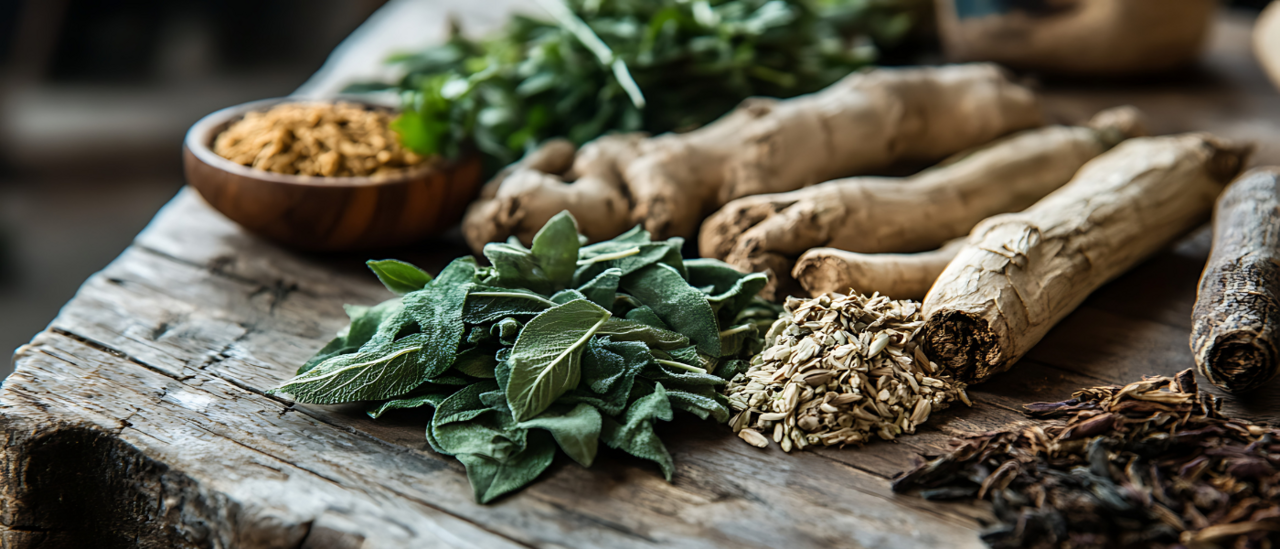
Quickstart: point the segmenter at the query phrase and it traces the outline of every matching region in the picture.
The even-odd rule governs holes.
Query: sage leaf
[[[709,386],[704,386],[691,390],[667,390],[666,393],[670,403],[673,408],[691,413],[703,420],[711,418],[718,423],[726,423],[731,415],[728,405],[728,399]]]
[[[412,409],[424,407],[436,408],[442,402],[450,396],[451,392],[436,392],[416,396],[399,398],[375,404],[367,412],[370,418],[377,419],[389,411],[399,409]]]
[[[504,461],[500,461],[487,456],[472,454],[461,454],[457,456],[466,468],[476,501],[482,504],[488,503],[501,496],[519,489],[536,479],[553,462],[556,445],[549,434],[538,431],[529,434],[526,448]]]
[[[671,331],[671,329],[649,306],[641,306],[628,310],[625,315],[625,319],[631,321],[650,326],[665,331]]]
[[[666,264],[658,263],[647,267],[622,279],[621,288],[652,309],[654,313],[675,331],[685,335],[697,346],[699,351],[713,357],[719,357],[721,349],[718,323],[714,312],[703,294],[689,285],[675,269]]]
[[[430,425],[426,428],[426,437],[429,443],[436,452],[452,455],[450,451],[440,443],[437,436],[441,429],[450,424],[470,421],[492,410],[481,401],[480,395],[487,392],[498,390],[498,386],[492,379],[470,384],[455,392],[437,406]]]
[[[742,278],[748,275],[747,274],[720,260],[708,258],[685,259],[685,264],[688,274],[688,280],[690,285],[701,288],[707,288],[706,293],[710,295],[726,293]]]
[[[435,279],[431,281],[431,286],[452,286],[476,282],[476,277],[479,270],[474,258],[469,256],[464,256],[451,261],[439,274]]]
[[[539,264],[532,251],[500,243],[488,243],[483,249],[483,253],[492,265],[491,275],[482,282],[487,285],[508,288],[518,288],[527,289],[542,295],[549,295],[555,291],[555,285]]]
[[[673,388],[686,389],[692,387],[714,387],[723,385],[727,382],[720,377],[706,373],[676,368],[656,362],[646,366],[642,375],[647,379],[661,382],[669,389]]]
[[[740,373],[744,373],[749,370],[750,364],[747,360],[740,359],[726,360],[718,367],[714,370],[714,375],[727,381],[731,380]]]
[[[726,292],[706,297],[708,301],[716,312],[721,325],[726,326],[733,324],[737,320],[740,313],[755,300],[757,295],[768,283],[768,276],[762,273],[754,273],[741,278]]]
[[[551,218],[535,235],[532,242],[531,253],[555,291],[569,286],[576,270],[580,247],[578,227],[573,217],[566,211],[562,211]]]
[[[386,348],[370,352],[361,352],[337,356],[324,361],[268,393],[273,394],[290,394],[299,402],[318,404],[333,404],[365,400],[382,400],[399,396],[415,388],[432,376],[424,374],[433,355],[428,351],[429,337],[424,334],[414,334],[393,343]]]
[[[600,335],[607,335],[616,341],[637,341],[642,342],[651,347],[662,349],[673,349],[688,346],[689,342],[688,338],[676,332],[659,328],[640,322],[615,318],[611,318],[596,332]]]
[[[473,285],[470,293],[467,295],[462,318],[467,324],[484,324],[508,317],[523,315],[535,315],[556,304],[543,296],[529,290],[479,285]]]
[[[564,394],[557,402],[566,404],[585,403],[592,405],[607,415],[614,416],[620,414],[625,409],[631,395],[632,387],[638,375],[652,360],[647,347],[641,342],[615,342],[606,337],[596,336],[583,351],[581,382],[579,387]]]
[[[551,297],[551,301],[557,304],[563,304],[575,300],[581,299],[585,300],[588,298],[582,293],[575,289],[566,289],[558,292]]]
[[[365,263],[375,274],[388,290],[400,295],[423,289],[432,279],[432,275],[409,263],[393,259],[370,260]]]
[[[452,455],[465,454],[483,455],[503,462],[524,449],[526,443],[527,429],[518,427],[509,415],[485,406],[483,410],[472,419],[435,425],[433,430],[436,441],[443,453]]]
[[[659,465],[665,477],[669,482],[674,471],[674,464],[670,455],[655,433],[653,425],[656,420],[670,421],[673,417],[673,411],[666,392],[661,384],[657,384],[653,392],[636,400],[627,410],[624,418],[621,423],[611,418],[603,418],[601,440],[609,447],[622,450],[634,456],[653,461]]]
[[[453,369],[463,374],[480,379],[494,379],[497,362],[491,349],[479,347],[465,350],[458,354],[453,365]]]
[[[327,344],[302,366],[295,374],[302,374],[324,361],[338,355],[354,353],[374,336],[380,324],[387,318],[395,315],[402,310],[401,298],[395,298],[373,306],[343,305],[350,320],[348,326],[338,333],[336,337]]]
[[[514,345],[519,333],[522,328],[522,324],[513,317],[507,317],[492,325],[490,332],[498,338],[500,344],[507,346]]]
[[[757,327],[753,324],[743,324],[736,326],[731,326],[721,332],[721,352],[722,356],[737,356],[743,349],[747,349],[750,344],[760,339]]]
[[[598,410],[589,404],[581,403],[571,408],[563,407],[549,409],[529,420],[520,423],[519,427],[529,429],[542,429],[550,432],[561,449],[574,460],[584,467],[590,467],[597,453],[598,441],[602,426],[602,419]]]
[[[410,312],[419,325],[426,340],[423,375],[425,379],[437,376],[444,372],[454,360],[465,329],[462,319],[463,305],[471,283],[450,285],[433,285],[421,291],[411,293],[405,297],[405,310]]]
[[[535,317],[524,327],[511,352],[511,375],[506,390],[509,404],[517,421],[530,419],[550,406],[560,395],[576,386],[579,380],[581,350],[610,316],[608,311],[586,300],[576,300],[547,310]]]
[[[491,331],[491,327],[483,325],[475,325],[468,331],[464,340],[468,345],[478,345],[487,341],[495,339]]]
[[[667,241],[642,244],[637,246],[626,244],[616,244],[612,241],[595,245],[601,247],[592,252],[580,253],[580,265],[574,275],[573,280],[575,284],[580,284],[594,278],[606,270],[614,268],[619,269],[622,277],[656,264],[667,265],[679,273],[682,279],[687,276],[680,250],[684,240],[676,236]],[[594,258],[627,252],[633,248],[638,250],[630,255],[604,261],[594,261]]]
[[[621,269],[611,268],[605,270],[594,278],[579,287],[578,291],[591,301],[603,307],[612,309],[622,273]]]

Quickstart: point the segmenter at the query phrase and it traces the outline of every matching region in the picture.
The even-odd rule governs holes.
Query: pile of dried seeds
[[[384,110],[367,108],[356,104],[339,102],[335,103],[288,103],[276,106],[264,112],[251,112],[219,134],[214,143],[214,153],[239,164],[277,173],[334,177],[364,176],[390,173],[422,163],[426,159],[402,147],[397,136],[389,127],[393,114]]]
[[[975,497],[992,501],[1001,525],[982,536],[991,547],[1074,548],[1265,548],[1280,543],[1280,431],[1221,416],[1218,398],[1199,392],[1191,369],[1172,377],[1153,377],[1122,387],[1100,387],[1079,391],[1065,402],[1027,404],[1028,415],[1046,420],[1015,430],[986,433],[953,442],[956,449],[911,471],[894,482],[894,491],[921,490],[920,495],[935,499]]]
[[[958,399],[970,404],[963,385],[931,363],[914,340],[923,325],[919,303],[906,300],[894,301],[878,294],[872,296],[829,294],[813,299],[788,298],[784,313],[765,336],[767,348],[753,359],[747,372],[736,375],[725,389],[734,414],[729,423],[743,440],[758,447],[767,446],[770,435],[785,451],[815,445],[831,446],[864,443],[873,435],[889,441],[903,433],[911,433],[933,413]]]

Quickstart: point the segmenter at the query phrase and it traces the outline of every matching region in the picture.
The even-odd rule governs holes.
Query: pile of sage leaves
[[[764,274],[744,274],[717,260],[682,260],[680,238],[655,242],[639,227],[609,241],[585,245],[573,218],[564,211],[546,223],[527,249],[517,241],[487,244],[483,253],[492,266],[480,267],[471,256],[456,259],[434,278],[417,267],[395,260],[369,261],[369,266],[396,298],[372,307],[347,306],[351,324],[298,370],[297,376],[273,391],[306,403],[323,404],[366,402],[372,418],[396,409],[434,407],[425,438],[437,452],[454,456],[465,465],[477,501],[484,503],[529,484],[551,464],[557,448],[586,468],[594,461],[599,443],[657,463],[669,481],[673,471],[672,458],[653,430],[656,420],[671,421],[677,410],[724,424],[730,412],[718,388],[747,366],[747,359],[762,348],[762,334],[780,310],[754,296],[767,282]]]

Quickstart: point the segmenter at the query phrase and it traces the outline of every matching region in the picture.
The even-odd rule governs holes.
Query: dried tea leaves
[[[1198,391],[1191,369],[1172,377],[1153,377],[1122,387],[1098,387],[1080,391],[1064,402],[1027,404],[1028,414],[1043,420],[1017,430],[993,432],[955,441],[952,452],[916,467],[893,483],[895,492],[919,489],[923,497],[940,499],[975,497],[991,501],[1002,525],[982,536],[993,547],[1077,548],[1218,547],[1271,547],[1280,537],[1280,431],[1221,416],[1219,399]]]
[[[745,442],[763,448],[771,438],[785,451],[815,445],[827,446],[866,443],[873,435],[889,441],[904,433],[911,433],[935,411],[943,409],[957,398],[969,404],[964,386],[927,359],[914,339],[923,325],[919,303],[910,300],[894,301],[884,296],[829,294],[810,300],[788,298],[784,316],[774,323],[764,339],[771,346],[752,360],[749,370],[734,377],[726,389],[731,409],[736,412],[729,424]]]
[[[397,137],[388,127],[393,115],[386,110],[366,108],[357,104],[339,102],[335,103],[289,103],[278,105],[264,112],[250,112],[216,137],[213,147],[215,153],[238,164],[276,173],[336,177],[345,177],[387,174],[422,163],[426,158],[402,147]]]

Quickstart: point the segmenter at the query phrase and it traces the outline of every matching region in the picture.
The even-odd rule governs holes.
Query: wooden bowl
[[[335,251],[394,246],[410,243],[439,233],[458,223],[479,188],[482,162],[474,153],[452,162],[414,167],[396,175],[376,177],[330,177],[290,175],[264,171],[237,164],[214,153],[211,147],[216,136],[248,112],[265,110],[280,103],[309,100],[278,98],[247,103],[214,112],[193,125],[184,139],[184,165],[187,182],[214,208],[252,232],[293,247],[317,251]],[[343,98],[343,102],[354,102],[378,109],[385,107]]]

